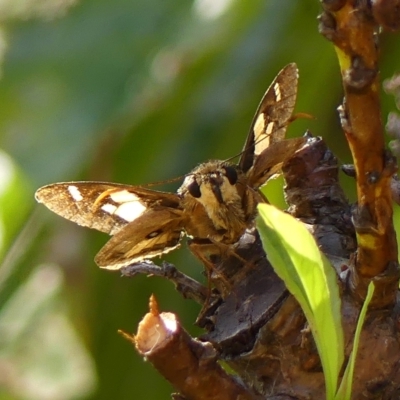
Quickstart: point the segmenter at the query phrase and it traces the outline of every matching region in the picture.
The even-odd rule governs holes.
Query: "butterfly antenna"
[[[186,175],[182,175],[177,177],[168,179],[166,180],[153,182],[142,185],[139,186],[143,187],[149,187],[158,186],[166,184],[175,182],[180,181],[184,179]]]
[[[239,153],[226,159],[225,161],[230,161],[238,157],[239,157],[246,152],[250,148],[255,146],[264,140],[270,137],[276,130],[280,129],[284,126],[288,126],[291,121],[292,120],[289,120],[283,125],[279,127],[268,135],[264,135],[262,138],[246,147]]]

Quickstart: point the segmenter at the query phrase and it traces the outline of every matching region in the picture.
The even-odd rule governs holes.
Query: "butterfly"
[[[185,176],[182,184],[176,193],[157,191],[140,186],[100,182],[71,182],[51,184],[38,189],[35,195],[37,201],[59,215],[82,226],[91,228],[107,233],[112,236],[95,257],[95,262],[102,268],[114,270],[167,253],[178,247],[183,236],[191,237],[194,243],[213,243],[227,245],[237,242],[246,229],[254,224],[258,203],[266,201],[259,188],[278,173],[283,163],[295,153],[305,142],[305,138],[285,139],[286,128],[292,117],[297,94],[298,72],[296,64],[291,63],[280,71],[264,95],[257,110],[237,165],[227,161],[209,161],[201,164]]]

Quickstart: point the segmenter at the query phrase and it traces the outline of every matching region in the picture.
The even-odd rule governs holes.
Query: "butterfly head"
[[[220,161],[210,161],[199,166],[187,175],[182,185],[177,192],[184,197],[190,197],[198,201],[206,207],[213,206],[218,206],[230,203],[232,199],[238,197],[238,192],[236,187],[241,177],[241,173],[236,166]]]
[[[183,207],[187,218],[186,229],[187,233],[196,237],[205,238],[212,238],[217,241],[223,241],[227,243],[233,243],[244,228],[246,219],[243,209],[243,201],[245,189],[245,175],[237,166],[221,161],[210,161],[200,165],[189,174],[186,177],[178,193],[182,200]]]

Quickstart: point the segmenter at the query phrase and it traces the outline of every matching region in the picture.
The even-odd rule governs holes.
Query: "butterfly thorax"
[[[204,163],[200,165],[187,175],[182,186],[178,189],[178,194],[182,199],[181,205],[185,215],[185,229],[188,235],[198,238],[210,239],[226,243],[232,243],[238,240],[242,233],[253,219],[256,211],[256,203],[253,192],[246,184],[246,176],[237,166],[218,160]]]

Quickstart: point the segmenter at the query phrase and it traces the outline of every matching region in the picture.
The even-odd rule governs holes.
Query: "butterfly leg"
[[[211,294],[211,284],[212,282],[224,298],[229,295],[232,285],[222,272],[218,270],[218,265],[224,258],[224,248],[220,247],[218,241],[216,244],[210,241],[198,241],[194,240],[189,243],[189,247],[193,254],[202,262],[206,269],[209,291]]]
[[[207,315],[212,315],[216,306],[229,294],[231,285],[227,279],[217,270],[217,266],[222,258],[222,256],[219,248],[209,241],[190,240],[188,244],[191,251],[204,265],[207,276],[207,296],[202,308],[197,318],[196,323],[200,323],[200,326],[204,325],[202,321],[207,321]],[[216,289],[217,293],[213,289],[213,285]]]

